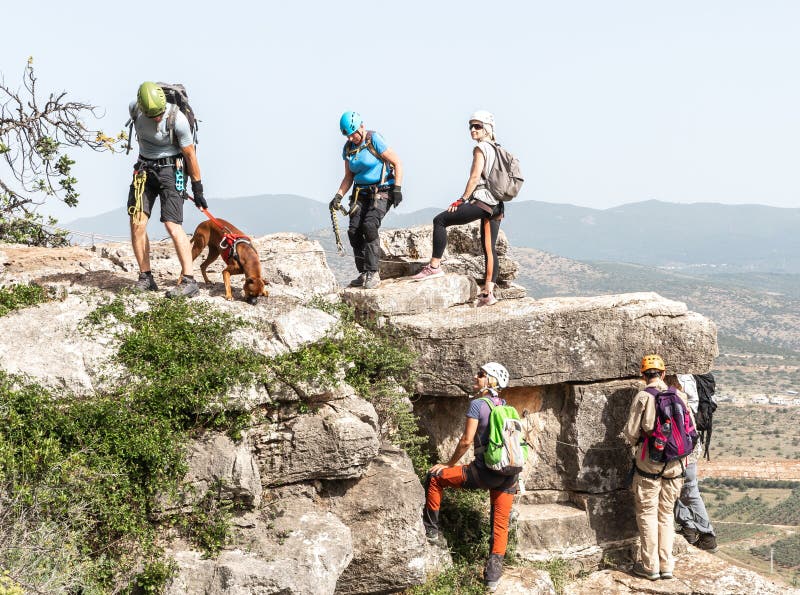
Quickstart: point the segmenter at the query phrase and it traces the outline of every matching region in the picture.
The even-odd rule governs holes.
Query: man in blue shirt
[[[338,209],[346,192],[354,185],[354,190],[351,199],[350,218],[348,234],[359,276],[350,283],[350,287],[376,288],[380,285],[379,266],[380,255],[379,228],[382,220],[391,205],[398,206],[402,200],[401,186],[403,175],[403,168],[398,156],[387,144],[379,133],[366,130],[360,115],[349,110],[340,117],[340,130],[347,139],[342,152],[344,163],[344,176],[338,190],[330,204],[332,209]]]
[[[129,109],[139,145],[139,156],[134,168],[134,180],[129,189],[128,203],[133,251],[140,269],[139,277],[134,289],[156,291],[157,287],[151,271],[148,239],[146,226],[157,198],[161,198],[161,220],[173,241],[182,269],[182,283],[166,292],[169,297],[181,296],[192,297],[200,291],[193,276],[191,250],[187,235],[182,228],[184,188],[178,188],[184,169],[192,179],[192,190],[194,201],[199,208],[207,208],[208,204],[204,198],[199,165],[196,155],[192,131],[187,118],[176,105],[167,103],[163,89],[155,83],[145,81],[139,88],[136,101],[130,104]]]

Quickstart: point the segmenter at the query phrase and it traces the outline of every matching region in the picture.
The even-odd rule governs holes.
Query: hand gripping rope
[[[351,205],[349,210],[344,207],[340,203],[338,208],[331,206],[330,209],[330,213],[331,221],[336,243],[337,251],[340,257],[345,255],[343,244],[341,243],[340,230],[338,223],[337,211],[346,216],[350,216],[356,212],[359,208],[358,199],[360,188],[357,187],[352,199]]]
[[[128,208],[128,212],[132,219],[132,222],[137,225],[143,223],[144,215],[142,205],[142,199],[145,187],[147,175],[146,170],[134,170],[133,184],[135,203],[134,205]]]

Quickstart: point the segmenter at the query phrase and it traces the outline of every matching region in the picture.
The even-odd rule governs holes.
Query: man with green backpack
[[[509,373],[505,367],[493,361],[481,366],[475,376],[476,397],[471,400],[467,411],[464,431],[448,463],[435,465],[429,470],[426,480],[426,504],[422,515],[428,539],[434,542],[439,541],[439,511],[444,488],[485,489],[490,491],[491,508],[490,519],[492,530],[489,546],[490,554],[484,572],[484,580],[489,591],[495,589],[503,571],[503,562],[507,546],[510,514],[514,496],[519,490],[518,478],[528,455],[528,447],[524,440],[522,424],[516,409],[501,399],[499,390],[508,387]],[[468,466],[458,465],[459,460],[468,450],[474,444],[475,459]]]

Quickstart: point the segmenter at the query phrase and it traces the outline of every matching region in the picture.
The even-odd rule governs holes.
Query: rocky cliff
[[[597,567],[604,554],[629,547],[635,539],[631,499],[623,485],[630,459],[619,433],[636,388],[640,354],[661,352],[673,372],[702,373],[709,369],[717,352],[714,323],[655,293],[534,300],[512,282],[518,267],[508,256],[508,244],[501,235],[500,303],[490,308],[472,307],[483,266],[475,226],[452,229],[444,265],[449,274],[420,284],[401,279],[423,265],[430,249],[430,228],[382,231],[382,287],[373,291],[338,289],[319,245],[297,234],[276,234],[256,239],[270,293],[255,306],[224,300],[221,281],[203,289],[195,301],[244,321],[232,333],[233,344],[268,358],[296,352],[337,332],[339,315],[324,306],[341,300],[406,344],[416,353],[413,409],[434,451],[443,459],[449,456],[461,430],[474,367],[487,360],[503,361],[513,376],[505,397],[523,413],[534,453],[523,475],[526,491],[518,499],[517,555],[528,560],[571,558],[587,569]],[[371,402],[336,374],[323,383],[292,383],[278,377],[229,388],[219,403],[247,413],[247,422],[236,439],[211,429],[195,434],[185,448],[187,468],[178,497],[161,496],[151,516],[155,522],[189,512],[210,489],[234,504],[231,536],[221,550],[210,557],[171,526],[160,525],[161,543],[178,568],[167,593],[243,594],[248,593],[384,593],[419,584],[450,563],[448,552],[426,543],[420,516],[424,493],[407,453],[386,441],[386,426]],[[134,280],[136,268],[129,245],[119,244],[91,248],[40,249],[0,245],[1,284],[34,282],[47,288],[58,299],[0,317],[2,371],[22,375],[48,389],[89,398],[132,380],[114,357],[120,339],[113,326],[87,333],[84,320]],[[153,243],[153,270],[159,285],[166,289],[179,269],[170,243]],[[505,592],[551,592],[548,577],[518,572],[504,581]],[[141,312],[153,307],[152,296],[130,296],[128,307]],[[686,587],[697,593],[715,593],[713,585]],[[580,593],[607,587],[573,587]],[[634,592],[626,582],[618,592]]]

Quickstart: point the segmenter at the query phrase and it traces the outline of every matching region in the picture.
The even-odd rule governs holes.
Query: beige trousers
[[[683,478],[665,479],[667,478],[653,479],[645,478],[636,472],[631,488],[634,494],[636,519],[640,537],[640,558],[646,571],[656,573],[671,572],[675,569],[672,553],[674,539],[674,519],[673,515],[674,505],[681,492]]]

